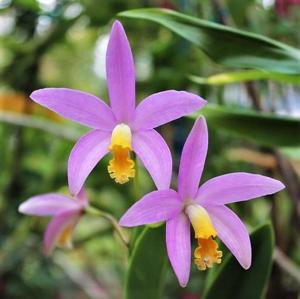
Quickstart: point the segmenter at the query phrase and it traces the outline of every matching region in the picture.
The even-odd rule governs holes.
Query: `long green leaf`
[[[215,276],[210,281],[203,299],[214,299],[218,298],[227,299],[258,299],[263,298],[269,277],[272,263],[272,256],[274,244],[272,226],[269,224],[265,224],[257,229],[251,234],[252,252],[252,264],[250,270],[243,270],[236,260],[231,254],[226,257],[219,271],[215,272]]]
[[[286,155],[289,159],[296,160],[300,161],[300,147],[297,148],[293,147],[283,147],[282,149],[281,147],[281,152]]]
[[[218,130],[222,130],[260,145],[271,146],[300,146],[300,119],[280,116],[275,116],[272,114],[254,112],[247,110],[239,109],[232,107],[232,108],[209,104],[199,111],[199,113],[194,114],[190,117],[196,118],[200,115],[204,115],[207,119],[210,126]]]
[[[166,263],[165,233],[165,226],[163,225],[156,228],[152,228],[148,227],[141,233],[134,246],[135,246],[130,259],[130,263],[126,278],[125,299],[157,299],[161,298],[163,275]]]
[[[248,81],[259,80],[264,80],[266,79],[276,81],[282,83],[286,83],[300,85],[300,75],[292,75],[269,72],[257,70],[246,70],[242,71],[230,72],[222,73],[210,76],[206,78],[195,76],[189,76],[189,79],[193,82],[198,84],[219,85],[223,85],[242,82]]]
[[[119,14],[119,16],[126,17],[143,19],[156,22],[166,27],[175,33],[195,44],[213,60],[225,66],[236,68],[252,68],[280,73],[293,74],[300,74],[300,51],[284,44],[263,36],[243,31],[220,25],[186,15],[170,10],[153,8],[147,9],[138,9],[126,11]]]

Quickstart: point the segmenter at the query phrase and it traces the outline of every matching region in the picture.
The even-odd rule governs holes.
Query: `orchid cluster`
[[[32,197],[19,206],[19,211],[24,214],[53,217],[47,228],[44,239],[44,253],[50,255],[56,245],[69,248],[72,246],[72,234],[80,218],[89,207],[84,185],[87,178],[98,162],[108,153],[111,158],[106,170],[116,183],[123,184],[135,177],[135,163],[132,153],[136,154],[153,179],[158,190],[147,194],[133,205],[122,217],[119,224],[125,227],[131,227],[165,221],[167,252],[172,266],[181,286],[185,287],[189,279],[191,263],[191,253],[190,226],[194,229],[197,246],[194,252],[194,262],[200,271],[222,262],[222,252],[218,249],[217,236],[223,242],[236,258],[244,269],[248,269],[251,264],[251,247],[249,235],[245,226],[235,213],[228,208],[226,204],[248,200],[277,192],[284,188],[283,184],[277,180],[260,175],[245,173],[230,173],[209,180],[199,188],[199,183],[204,167],[208,146],[208,131],[204,116],[197,119],[187,139],[183,149],[179,169],[177,190],[170,189],[172,174],[172,159],[170,151],[164,139],[154,128],[196,111],[205,105],[206,101],[194,94],[183,91],[167,90],[150,95],[135,106],[135,75],[134,62],[127,36],[120,22],[116,21],[113,25],[107,50],[106,69],[110,107],[102,100],[88,93],[64,88],[47,88],[34,91],[31,95],[32,100],[64,117],[89,127],[91,131],[79,139],[72,150],[68,162],[68,181],[70,196],[52,193]]]

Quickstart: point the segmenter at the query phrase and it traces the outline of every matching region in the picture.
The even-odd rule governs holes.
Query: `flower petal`
[[[159,133],[152,129],[151,130],[143,131],[134,133],[133,138],[133,149],[144,165],[150,174],[158,190],[159,189],[169,189],[171,180],[172,172],[172,159],[170,151],[166,143],[162,137]]]
[[[251,265],[251,261],[252,255],[250,239],[248,232],[245,226],[238,216],[228,208],[224,206],[207,206],[206,208],[211,217],[214,226],[218,234],[218,236],[221,240],[232,253],[244,269],[248,269]]]
[[[281,190],[285,187],[280,181],[265,176],[248,173],[238,172],[236,173],[231,173],[219,176],[209,180],[200,187],[197,196],[197,202],[200,204],[221,205],[240,201],[244,201],[255,198],[267,195],[272,194]]]
[[[190,228],[190,224],[188,218],[182,213],[168,221],[166,225],[166,234],[167,250],[168,254],[171,264],[181,286],[184,287],[187,285],[189,279],[191,263],[191,251]]]
[[[182,207],[182,203],[179,198],[178,193],[170,189],[166,190],[155,191],[150,193],[146,195],[132,206],[130,208],[122,217],[120,221],[119,220],[120,225],[128,227],[154,223],[167,220],[171,218],[180,213]]]
[[[77,197],[76,197],[78,202],[82,209],[86,208],[89,204],[89,203],[86,191],[84,187],[83,186],[77,195]]]
[[[183,199],[189,198],[193,198],[196,196],[200,180],[204,166],[207,152],[208,144],[208,134],[207,127],[205,119],[202,117],[195,121],[195,123],[185,143],[181,156],[178,178],[178,191]]]
[[[60,236],[63,232],[68,226],[72,226],[72,230],[74,229],[78,221],[79,221],[80,215],[77,211],[66,211],[54,216],[54,218],[49,223],[44,236],[44,254],[49,256],[52,252]]]
[[[135,119],[134,122],[133,127],[138,130],[142,130],[154,128],[171,121],[179,118],[203,107],[207,103],[202,98],[194,94],[183,91],[169,90],[153,94],[148,97],[141,102],[136,109]]]
[[[78,90],[63,88],[47,88],[34,91],[30,96],[34,101],[64,117],[80,123],[87,126],[104,130],[112,130],[115,124],[115,118],[109,106],[95,96]]]
[[[108,152],[108,148],[110,141],[111,133],[98,130],[93,130],[88,133],[79,139],[73,148],[69,157],[68,164],[68,178],[70,193],[76,196],[80,191],[86,179],[92,170],[103,156]]]
[[[77,202],[66,196],[59,194],[53,193],[44,194],[32,197],[27,200],[20,205],[18,210],[21,213],[29,215],[44,216],[50,216],[55,215],[65,210],[77,210],[80,208]]]
[[[119,21],[115,21],[113,25],[107,50],[106,65],[107,79],[109,95],[112,109],[116,117],[119,122],[128,122],[133,118],[135,106],[135,77],[134,62],[130,46],[125,32],[122,25]]]

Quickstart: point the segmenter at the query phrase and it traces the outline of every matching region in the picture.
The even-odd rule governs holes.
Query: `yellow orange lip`
[[[110,152],[112,153],[113,157],[110,161],[108,167],[108,171],[111,177],[118,183],[123,184],[129,181],[129,179],[135,177],[135,171],[134,167],[135,165],[134,161],[130,157],[130,153],[132,150],[131,141],[132,143],[132,135],[131,130],[129,126],[125,124],[118,124],[114,129],[112,133],[111,143],[109,147]]]

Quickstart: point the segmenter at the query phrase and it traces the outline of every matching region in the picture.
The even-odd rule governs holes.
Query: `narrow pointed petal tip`
[[[112,110],[118,122],[129,122],[133,119],[135,107],[135,72],[134,61],[129,42],[124,29],[122,25],[119,21],[115,21],[112,27],[106,55],[106,67],[108,90]]]
[[[212,219],[213,224],[218,234],[218,236],[235,257],[243,268],[247,270],[250,268],[252,259],[252,251],[250,237],[246,227],[239,217],[235,213],[225,206],[209,206],[207,209]]]
[[[274,184],[277,185],[277,191],[274,191],[274,193],[278,192],[286,188],[285,183],[284,185],[281,181],[274,179],[272,180],[274,180]]]
[[[52,216],[65,210],[79,210],[80,208],[77,202],[66,196],[60,194],[52,193],[47,193],[49,194],[38,195],[30,198],[24,202],[19,206],[18,211],[23,214],[39,216]]]
[[[200,181],[204,167],[208,148],[208,131],[206,122],[204,117],[199,117],[195,122],[193,127],[184,145],[183,150],[181,155],[179,171],[178,178],[178,191],[183,198],[194,198],[197,193]]]
[[[251,266],[252,262],[252,260],[250,260],[245,263],[241,264],[241,265],[245,270],[249,270]]]
[[[123,25],[122,25],[121,21],[117,20],[116,19],[113,23],[112,27],[112,31],[115,30],[120,30],[120,29],[124,31]]]
[[[174,271],[181,287],[185,287],[189,281],[191,262],[191,251],[190,228],[190,223],[188,218],[182,213],[168,221],[166,225],[166,239],[168,256]]]
[[[236,202],[249,200],[268,195],[278,192],[285,188],[284,184],[278,180],[265,176],[256,174],[240,172],[232,173],[219,176],[211,179],[206,182],[199,188],[196,200],[200,205],[221,205]]]

